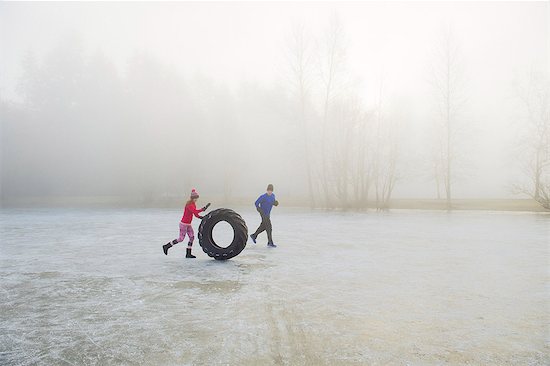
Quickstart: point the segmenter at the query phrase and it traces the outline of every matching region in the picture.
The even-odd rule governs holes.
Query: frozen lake
[[[265,233],[254,246],[251,242],[239,256],[227,262],[212,261],[195,242],[196,260],[185,260],[185,245],[179,244],[165,257],[160,246],[177,236],[181,210],[161,209],[5,209],[1,211],[0,284],[0,365],[156,364],[161,365],[205,364],[258,365],[272,364],[343,365],[364,364],[373,365],[504,364],[550,365],[550,215],[521,213],[404,211],[355,213],[315,212],[278,208],[273,213],[274,239],[280,248],[266,249]],[[245,219],[251,233],[260,221],[255,210],[236,209]]]

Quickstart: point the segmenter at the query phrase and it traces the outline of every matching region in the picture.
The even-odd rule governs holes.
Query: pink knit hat
[[[192,189],[190,197],[192,199],[199,198],[199,194],[197,193],[195,189]]]

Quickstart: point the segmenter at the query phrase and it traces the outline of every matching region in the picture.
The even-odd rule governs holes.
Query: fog
[[[57,364],[233,364],[352,365],[408,364],[550,365],[549,333],[550,91],[550,2],[232,2],[0,3],[0,339],[0,365]],[[213,242],[245,248],[230,260],[213,260],[206,244],[214,207],[235,209],[245,222],[215,225]],[[193,220],[196,236],[165,249],[178,234],[182,207],[193,187],[201,194],[197,207],[213,203],[203,221]],[[238,242],[260,224],[272,226],[263,213],[260,218],[252,204],[271,182],[280,205],[273,209],[273,247],[264,233],[246,243]]]
[[[221,202],[249,202],[271,182],[286,204],[322,207],[384,207],[393,198],[461,199],[476,198],[543,198],[550,188],[548,134],[550,42],[549,2],[449,2],[327,3],[5,3],[0,3],[0,43],[1,192],[3,204],[44,199],[78,198],[82,202],[108,200],[146,204],[178,202],[195,186],[206,199]]]

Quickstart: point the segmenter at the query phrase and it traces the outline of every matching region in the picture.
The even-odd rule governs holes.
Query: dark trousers
[[[258,210],[260,214],[262,220],[260,225],[256,231],[253,235],[255,238],[261,233],[265,231],[267,232],[268,240],[269,243],[273,243],[272,234],[272,227],[270,219],[270,217],[260,210]]]

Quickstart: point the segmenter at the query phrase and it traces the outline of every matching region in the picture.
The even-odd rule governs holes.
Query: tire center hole
[[[222,248],[227,248],[233,242],[234,236],[234,231],[232,227],[229,223],[224,221],[220,221],[213,227],[212,232],[212,239],[216,245]]]

